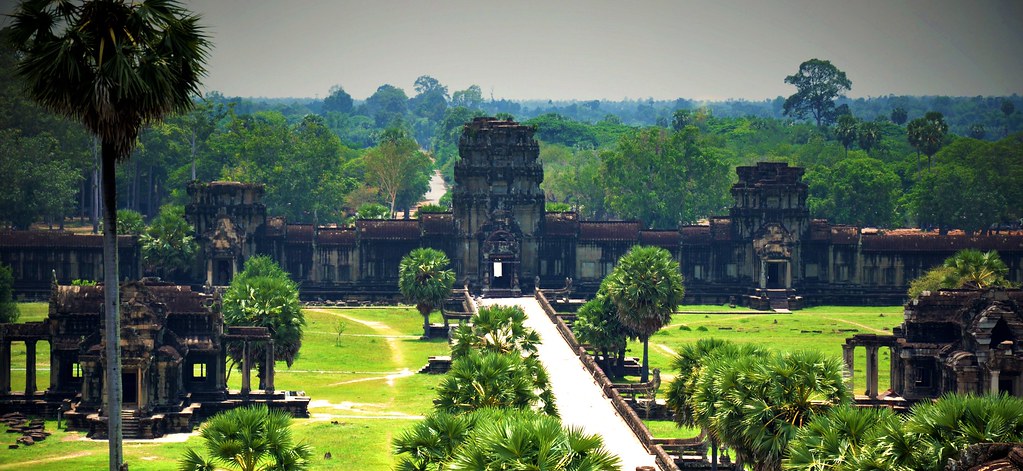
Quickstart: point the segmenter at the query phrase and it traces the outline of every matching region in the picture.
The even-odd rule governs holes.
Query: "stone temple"
[[[635,244],[660,246],[670,251],[680,264],[686,283],[687,303],[734,303],[760,308],[793,308],[815,304],[902,304],[909,282],[962,248],[997,250],[1010,269],[1009,279],[1023,281],[1023,234],[1016,232],[972,236],[955,231],[944,235],[912,229],[889,230],[838,225],[810,217],[802,169],[782,163],[761,163],[736,169],[737,181],[730,190],[734,201],[727,215],[711,217],[707,223],[668,230],[647,230],[641,221],[582,221],[576,213],[546,213],[542,188],[543,172],[533,128],[510,121],[479,117],[466,125],[459,143],[460,160],[456,163],[452,212],[429,214],[410,220],[358,220],[352,228],[291,223],[267,213],[261,185],[232,182],[191,183],[186,214],[202,247],[189,280],[193,287],[226,285],[252,255],[267,254],[277,260],[299,284],[303,299],[387,299],[397,297],[398,261],[414,247],[431,247],[444,251],[452,261],[459,285],[466,283],[472,291],[486,295],[531,292],[535,287],[562,288],[569,279],[576,294],[592,294],[620,256]],[[101,266],[99,236],[11,231],[0,233],[0,262],[13,266],[18,294],[46,296],[54,272],[60,283],[99,277]],[[135,280],[141,272],[136,241],[126,236],[121,240],[122,276]]]

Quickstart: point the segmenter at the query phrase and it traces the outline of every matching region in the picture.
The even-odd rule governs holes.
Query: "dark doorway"
[[[213,284],[216,286],[225,286],[229,284],[231,280],[231,261],[227,260],[217,260],[216,263]]]
[[[128,408],[133,408],[137,406],[138,400],[138,370],[122,371],[122,387],[123,395],[122,397],[123,407]]]
[[[512,280],[511,272],[512,264],[508,263],[503,263],[499,261],[492,263],[492,276],[490,285],[491,289],[511,289],[511,278]]]
[[[767,274],[766,287],[768,289],[785,289],[785,271],[786,263],[770,262],[767,265],[766,276]]]
[[[1015,387],[1014,387],[1019,375],[1017,374],[1013,374],[1007,375],[1000,376],[999,381],[999,393],[1006,394],[1010,396],[1016,396]]]

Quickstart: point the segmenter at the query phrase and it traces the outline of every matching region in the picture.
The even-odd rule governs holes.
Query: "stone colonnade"
[[[242,383],[240,392],[244,395],[251,393],[252,389],[251,384],[252,358],[251,347],[252,343],[263,343],[265,347],[265,353],[264,363],[266,367],[264,371],[266,376],[263,380],[264,384],[263,392],[270,395],[275,391],[274,378],[274,343],[268,329],[264,327],[234,327],[229,327],[222,338],[223,342],[233,341],[242,343]]]
[[[896,357],[896,345],[894,336],[882,336],[871,334],[860,334],[846,340],[846,344],[842,346],[843,350],[843,361],[845,366],[844,377],[849,389],[853,391],[855,364],[855,347],[864,346],[866,350],[866,363],[865,367],[866,387],[864,394],[871,399],[877,399],[880,393],[879,384],[878,351],[883,347],[888,347],[890,351],[890,386],[892,390],[898,393],[902,390],[901,383],[902,379],[901,366]]]

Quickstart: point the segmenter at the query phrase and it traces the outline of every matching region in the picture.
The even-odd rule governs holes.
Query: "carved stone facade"
[[[308,398],[292,398],[274,390],[272,366],[267,373],[266,388],[257,391],[249,387],[252,359],[243,362],[242,391],[228,391],[226,383],[227,348],[231,342],[245,349],[252,342],[273,344],[268,331],[264,327],[225,328],[219,308],[219,296],[193,292],[189,287],[147,281],[122,284],[120,296],[123,403],[121,413],[125,420],[125,434],[130,437],[151,438],[166,433],[189,432],[197,419],[227,408],[246,403],[263,402],[286,409],[299,416],[307,415]],[[66,401],[71,408],[64,413],[70,428],[88,431],[90,436],[100,438],[105,435],[108,414],[105,378],[106,364],[102,286],[53,286],[48,317],[43,321],[18,324],[0,324],[0,411],[53,412]],[[11,342],[26,342],[25,391],[11,391]],[[40,392],[36,383],[36,347],[39,342],[49,343],[51,368],[49,388]]]
[[[193,272],[193,286],[226,284],[248,258],[261,253],[273,257],[298,281],[304,299],[396,299],[399,260],[412,249],[428,246],[445,252],[452,261],[459,285],[466,281],[473,292],[491,294],[529,292],[537,282],[544,288],[562,288],[570,278],[577,294],[592,294],[622,255],[635,244],[662,246],[678,260],[686,283],[687,303],[738,303],[761,309],[797,308],[807,304],[902,304],[909,282],[963,248],[997,250],[1009,268],[1009,279],[1023,281],[1023,232],[1014,232],[977,236],[955,232],[945,235],[913,229],[884,230],[837,225],[810,217],[802,168],[764,162],[735,169],[739,178],[730,191],[734,202],[727,215],[711,217],[706,224],[682,226],[672,230],[646,230],[639,221],[581,221],[576,213],[546,213],[541,185],[543,174],[533,128],[491,118],[478,118],[465,125],[455,169],[452,213],[425,214],[417,220],[358,220],[352,228],[288,223],[283,218],[266,216],[262,185],[231,182],[191,183],[186,214],[202,247]],[[47,273],[52,267],[63,284],[88,271],[76,265],[78,247],[90,238],[91,261],[99,250],[99,236],[65,236],[59,240],[33,237],[35,233],[0,233],[0,262],[14,264],[17,291],[27,293],[49,287],[20,278],[18,273]],[[127,251],[126,265],[137,266],[138,250]]]
[[[856,347],[863,347],[867,350],[865,371],[868,385],[864,395],[871,399],[916,401],[936,398],[946,393],[975,394],[1007,394],[1023,398],[1023,290],[992,289],[988,290],[941,290],[935,293],[927,293],[905,305],[904,322],[888,336],[863,334],[847,339],[843,350],[849,380],[854,367],[853,352]],[[890,392],[878,391],[878,352],[882,347],[890,350]]]

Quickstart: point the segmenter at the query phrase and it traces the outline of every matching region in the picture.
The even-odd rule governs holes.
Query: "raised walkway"
[[[538,348],[539,357],[549,374],[556,403],[563,424],[580,427],[587,433],[603,436],[604,447],[621,458],[622,470],[633,471],[640,466],[651,466],[656,469],[655,459],[648,452],[626,423],[616,412],[610,401],[604,396],[601,389],[558,332],[537,301],[533,297],[480,299],[482,305],[508,305],[521,307],[527,315],[525,325],[535,330],[542,340]]]

